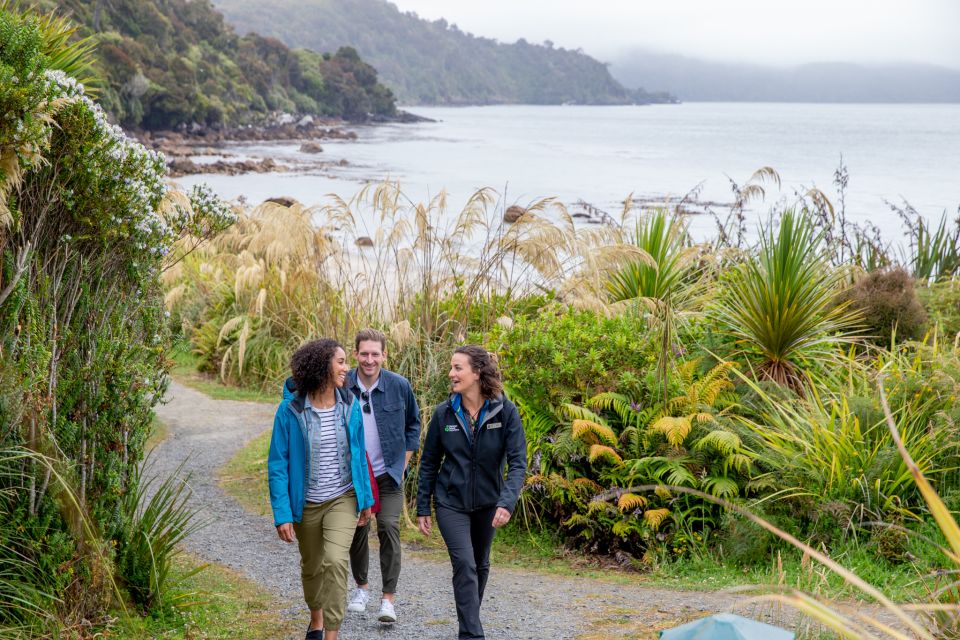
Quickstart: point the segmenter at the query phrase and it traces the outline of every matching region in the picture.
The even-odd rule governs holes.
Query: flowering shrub
[[[206,238],[233,222],[231,210],[201,186],[186,195],[167,190],[163,158],[124,135],[68,72],[47,68],[44,44],[50,24],[0,7],[0,214],[0,333],[0,452],[28,448],[46,456],[59,471],[52,477],[48,467],[34,460],[29,464],[0,462],[0,568],[5,576],[17,575],[34,610],[54,613],[45,623],[66,624],[103,617],[115,584],[126,585],[131,594],[150,593],[147,601],[134,600],[146,609],[164,605],[162,590],[142,590],[134,581],[151,571],[116,572],[155,561],[134,555],[142,539],[131,545],[131,522],[138,503],[124,498],[137,488],[136,466],[142,461],[154,410],[166,387],[168,332],[159,279],[176,241],[185,233]],[[0,603],[0,624],[31,609]]]

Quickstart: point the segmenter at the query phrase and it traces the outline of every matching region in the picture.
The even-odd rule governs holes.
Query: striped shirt
[[[310,475],[306,496],[307,501],[313,503],[322,503],[335,498],[347,492],[351,487],[350,482],[344,483],[340,473],[336,431],[338,427],[336,406],[326,409],[319,409],[312,406],[307,399],[305,415],[310,446]]]

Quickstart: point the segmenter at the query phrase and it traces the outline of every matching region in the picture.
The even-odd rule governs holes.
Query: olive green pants
[[[352,489],[346,493],[322,504],[307,503],[304,507],[302,521],[294,526],[301,557],[301,575],[305,601],[311,611],[323,610],[324,629],[339,630],[344,616],[346,602],[349,550],[357,525],[356,496]]]

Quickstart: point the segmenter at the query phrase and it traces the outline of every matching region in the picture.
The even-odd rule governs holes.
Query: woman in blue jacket
[[[345,351],[334,339],[322,339],[308,342],[295,352],[290,365],[297,393],[281,402],[276,414],[268,459],[269,486],[275,525],[280,539],[289,543],[297,541],[301,557],[301,575],[305,599],[311,614],[306,640],[336,640],[344,614],[346,601],[349,549],[357,526],[364,526],[369,519],[373,500],[367,467],[361,409],[353,394],[342,390],[348,370]]]
[[[489,572],[489,553],[496,529],[509,522],[524,482],[526,467],[526,447],[523,427],[516,406],[504,396],[499,371],[488,352],[479,346],[470,345],[457,348],[451,359],[450,379],[452,395],[435,409],[422,449],[417,500],[418,527],[425,536],[432,531],[431,505],[435,509],[437,525],[446,544],[453,568],[453,587],[461,639],[483,639],[484,635],[479,613]]]

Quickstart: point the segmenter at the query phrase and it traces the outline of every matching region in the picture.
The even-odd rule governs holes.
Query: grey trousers
[[[496,506],[466,513],[436,506],[436,522],[448,549],[453,569],[453,587],[459,626],[459,639],[481,639],[485,638],[479,615],[490,566],[489,555],[495,532],[492,522],[496,510]]]
[[[382,592],[395,594],[401,568],[401,550],[399,520],[403,507],[404,498],[402,488],[397,485],[389,474],[384,474],[376,478],[379,491],[381,510],[376,514],[377,526],[377,533],[380,545],[379,555],[382,578]],[[356,529],[350,549],[350,561],[353,577],[358,585],[368,584],[369,566],[369,535],[370,523],[364,527]]]

